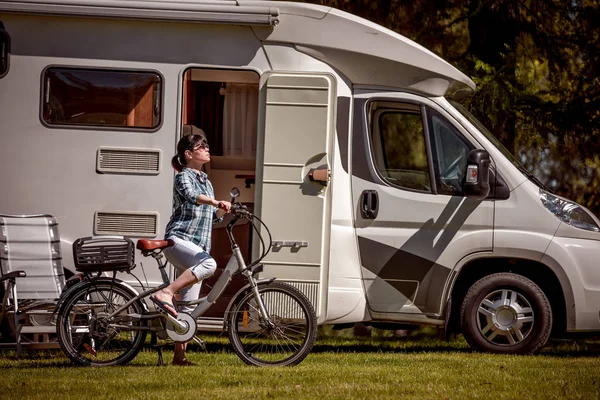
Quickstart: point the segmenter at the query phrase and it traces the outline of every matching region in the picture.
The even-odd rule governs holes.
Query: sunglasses
[[[193,148],[193,151],[200,149],[204,149],[208,150],[209,148],[209,146],[206,140],[202,139],[199,144]]]

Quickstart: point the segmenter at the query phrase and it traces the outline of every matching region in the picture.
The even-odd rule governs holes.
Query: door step
[[[223,325],[224,319],[215,317],[211,318],[208,317],[204,318],[201,317],[197,319],[197,330],[207,332],[219,332],[223,331]]]

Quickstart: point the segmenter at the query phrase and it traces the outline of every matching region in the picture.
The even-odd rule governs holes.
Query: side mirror
[[[233,187],[230,192],[230,195],[232,199],[232,203],[236,200],[234,199],[240,196],[240,192],[238,188],[237,187]]]
[[[467,160],[467,170],[463,187],[464,194],[469,198],[472,198],[478,200],[482,200],[488,197],[490,191],[489,176],[489,168],[491,161],[489,154],[487,151],[479,149],[473,149],[469,154]]]

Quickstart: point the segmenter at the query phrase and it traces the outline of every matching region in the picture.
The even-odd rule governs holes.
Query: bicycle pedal
[[[86,350],[95,357],[97,357],[97,353],[92,346],[86,343],[83,344],[83,345]]]
[[[206,351],[206,346],[203,340],[196,336],[192,336],[194,337],[192,339],[200,346],[203,351]]]

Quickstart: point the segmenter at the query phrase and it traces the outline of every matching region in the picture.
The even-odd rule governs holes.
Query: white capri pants
[[[176,243],[173,246],[166,248],[163,252],[170,263],[177,269],[179,274],[189,269],[198,280],[198,282],[186,288],[180,289],[180,301],[187,302],[194,301],[199,298],[200,291],[203,280],[213,275],[217,266],[215,260],[205,251],[200,247],[191,242],[172,236],[168,238]],[[190,313],[196,306],[196,305],[180,307],[180,311]]]

